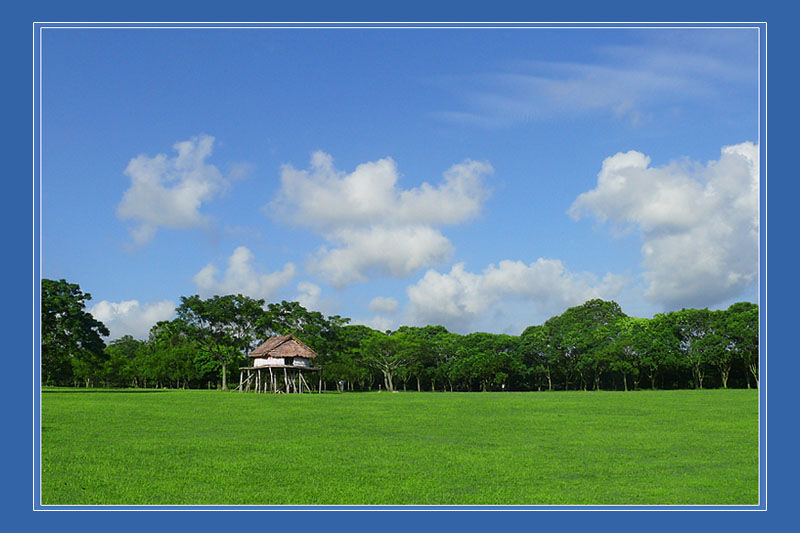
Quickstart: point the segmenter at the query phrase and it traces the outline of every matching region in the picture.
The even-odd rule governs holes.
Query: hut
[[[313,360],[318,356],[311,348],[292,335],[285,335],[270,338],[251,352],[248,357],[252,365],[240,368],[240,380],[239,391],[250,391],[252,387],[257,392],[292,393],[313,392],[307,382],[303,373],[307,374],[322,369],[313,366]],[[247,371],[246,378],[242,371]]]

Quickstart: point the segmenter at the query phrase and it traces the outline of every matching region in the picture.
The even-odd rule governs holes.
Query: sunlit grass
[[[225,505],[392,504],[756,504],[758,500],[758,392],[745,390],[523,393],[376,393],[277,395],[213,391],[96,391],[57,389],[42,392],[42,504],[221,504]]]

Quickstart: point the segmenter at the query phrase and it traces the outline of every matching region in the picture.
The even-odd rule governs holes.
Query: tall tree
[[[520,337],[520,352],[522,353],[524,362],[535,379],[537,388],[542,388],[540,379],[543,375],[547,382],[548,391],[553,391],[553,374],[557,368],[558,359],[557,352],[552,343],[552,335],[549,327],[542,325],[527,327]]]
[[[136,339],[130,335],[126,335],[122,337],[110,342],[106,348],[106,352],[108,359],[105,365],[104,374],[104,380],[108,385],[126,387],[133,386],[135,378],[135,365],[137,354],[142,348],[143,342]]]
[[[635,388],[638,384],[638,379],[640,363],[640,356],[643,350],[642,341],[642,331],[646,323],[646,319],[626,317],[618,320],[613,324],[605,327],[615,332],[610,335],[613,340],[609,343],[606,353],[610,356],[610,368],[620,373],[623,378],[624,390],[628,392],[628,376],[633,376]]]
[[[590,365],[580,364],[583,357],[591,357],[598,353],[598,342],[603,338],[596,335],[596,331],[626,316],[616,302],[592,299],[579,306],[569,308],[559,316],[552,318],[545,322],[551,334],[551,341],[560,358],[560,365],[565,381],[565,390],[569,388],[569,380],[571,376],[578,373],[585,388],[586,379],[585,370]]]
[[[176,311],[178,317],[191,331],[201,350],[219,363],[221,367],[222,390],[227,390],[227,372],[230,365],[243,357],[252,345],[257,334],[256,326],[262,322],[261,309],[264,304],[264,300],[256,300],[240,295],[214,296],[205,300],[196,295],[188,297],[181,297],[181,304]]]
[[[664,314],[656,314],[653,319],[641,321],[633,331],[634,338],[639,350],[639,359],[641,367],[649,379],[651,389],[656,389],[656,377],[663,371],[668,368],[677,366],[676,354],[678,350],[678,340],[674,333],[670,322]]]
[[[108,336],[109,332],[104,324],[85,311],[85,302],[91,299],[91,294],[81,292],[79,285],[70,283],[63,279],[58,281],[43,279],[41,285],[41,355],[42,359],[41,378],[44,384],[69,384],[77,370],[79,377],[89,381],[93,375],[101,373],[103,364],[107,358],[104,352],[106,346],[101,336]]]
[[[747,302],[739,302],[730,306],[725,313],[725,333],[732,343],[732,350],[744,363],[750,375],[754,378],[756,387],[759,387],[759,310],[758,305]]]
[[[708,336],[713,335],[714,331],[711,322],[711,312],[707,309],[682,309],[681,311],[673,312],[667,315],[672,324],[673,330],[678,340],[679,353],[681,354],[684,365],[691,370],[694,388],[702,389],[706,370],[709,362],[709,355],[712,344],[710,340],[702,341]]]
[[[362,341],[361,348],[365,362],[382,373],[384,378],[384,386],[387,391],[395,391],[394,378],[399,368],[407,363],[404,358],[406,354],[402,348],[402,340],[400,337],[375,331]]]

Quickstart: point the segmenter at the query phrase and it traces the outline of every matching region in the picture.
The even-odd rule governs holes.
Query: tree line
[[[628,317],[616,302],[595,299],[569,309],[539,325],[530,326],[518,336],[477,332],[464,335],[452,333],[442,326],[406,327],[383,332],[350,323],[350,319],[307,310],[297,302],[270,303],[240,295],[213,296],[204,300],[197,295],[182,297],[174,319],[154,324],[146,341],[127,336],[105,343],[108,329],[85,311],[85,302],[92,298],[73,283],[43,279],[42,284],[42,355],[41,378],[43,385],[114,387],[227,388],[231,380],[238,381],[239,367],[249,366],[246,355],[270,336],[292,334],[315,350],[323,388],[332,391],[341,380],[348,390],[511,391],[540,390],[617,390],[727,387],[759,387],[759,350],[758,305],[746,302],[735,303],[725,310],[688,309],[656,315],[651,319]]]

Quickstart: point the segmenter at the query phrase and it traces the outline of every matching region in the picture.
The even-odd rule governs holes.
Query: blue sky
[[[45,29],[42,44],[42,277],[67,279],[93,295],[89,308],[118,336],[128,332],[142,338],[155,321],[169,318],[182,295],[239,292],[270,301],[298,299],[309,307],[381,329],[440,322],[455,332],[484,331],[515,333],[595,296],[618,301],[629,315],[643,316],[684,307],[725,307],[735,300],[757,301],[758,243],[758,33],[752,29],[502,29],[321,29]]]

